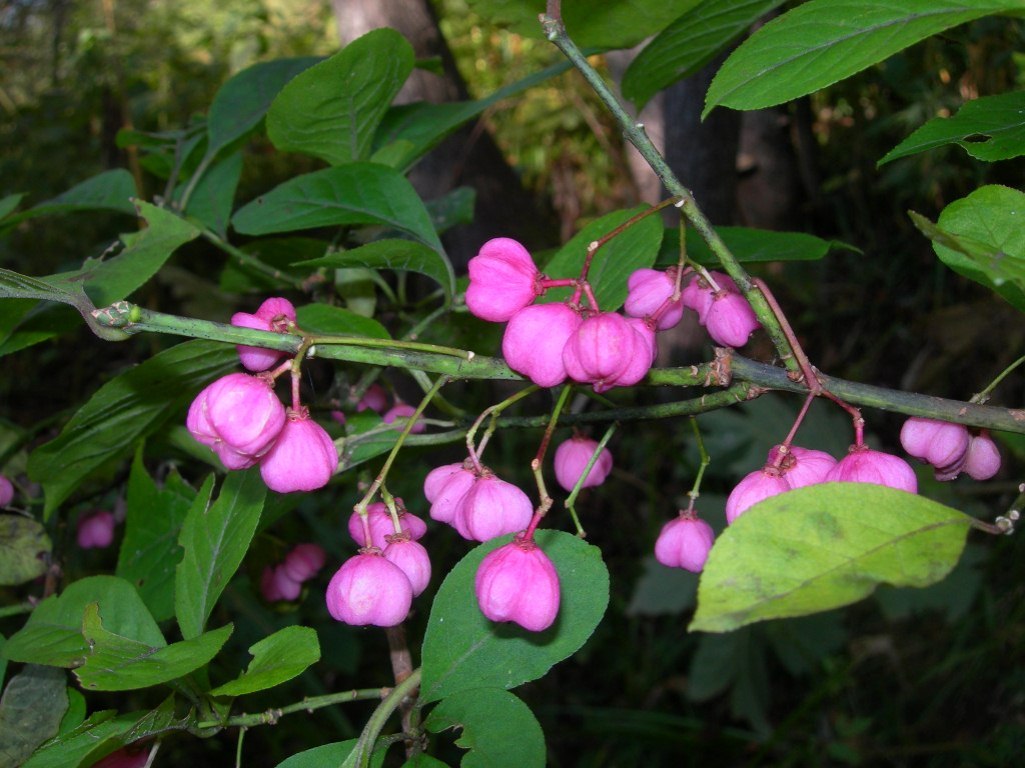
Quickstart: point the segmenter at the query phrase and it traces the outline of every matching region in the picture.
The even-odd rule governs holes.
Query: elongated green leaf
[[[242,250],[255,256],[263,263],[274,268],[290,278],[301,280],[308,277],[289,265],[300,259],[312,259],[322,255],[329,249],[329,243],[311,238],[299,237],[285,237],[283,238],[261,238],[246,244]],[[252,269],[234,260],[229,260],[225,265],[220,277],[219,286],[223,291],[231,293],[258,292],[265,295],[269,292],[282,290],[288,283]]]
[[[161,352],[103,385],[76,413],[56,438],[33,451],[29,458],[28,468],[30,477],[43,485],[46,496],[44,514],[48,517],[91,472],[108,460],[129,453],[136,440],[154,432],[173,414],[182,412],[186,404],[197,395],[201,388],[218,376],[228,372],[237,364],[237,354],[233,348],[212,342],[189,341]]]
[[[55,280],[53,275],[49,278],[38,278],[25,275],[0,267],[0,299],[34,299],[52,301],[71,305],[82,310],[93,309],[92,305],[84,294],[80,285],[67,285]],[[28,310],[30,306],[26,305],[23,309]]]
[[[278,150],[304,152],[336,165],[367,159],[376,127],[413,69],[414,57],[411,45],[395,30],[383,28],[371,31],[346,46],[339,53],[298,75],[283,88],[271,106],[267,116],[267,133]]]
[[[128,730],[137,719],[137,715],[129,714],[118,716],[116,710],[103,710],[91,714],[83,723],[74,729],[51,740],[38,749],[20,768],[70,768],[82,765],[86,758],[97,746],[106,743]]]
[[[233,628],[230,624],[197,637],[169,645],[154,646],[113,633],[104,628],[98,604],[93,603],[86,606],[81,633],[87,642],[89,650],[83,665],[73,671],[84,689],[98,691],[123,691],[149,687],[176,679],[206,664],[213,658],[230,636]]]
[[[312,629],[300,626],[290,626],[282,629],[250,647],[249,651],[253,659],[246,671],[235,680],[213,689],[210,694],[216,696],[237,696],[267,689],[294,678],[320,659],[320,648],[316,632]]]
[[[904,0],[899,3],[880,3],[875,0],[810,0],[765,25],[740,46],[727,60],[710,85],[703,115],[718,105],[747,110],[775,105],[807,94],[850,76],[928,37],[949,28],[986,15],[1025,8],[1022,0]]]
[[[594,255],[588,277],[602,311],[613,311],[621,307],[627,296],[627,278],[637,269],[650,267],[654,264],[660,249],[664,228],[659,217],[652,215],[637,222],[603,245]],[[545,266],[543,271],[550,278],[578,278],[586,257],[589,244],[596,241],[645,209],[644,205],[633,209],[618,211],[602,217],[586,226],[558,251]],[[541,302],[564,301],[572,290],[567,288],[547,291]]]
[[[934,250],[941,261],[956,272],[991,289],[1019,310],[1025,313],[1025,192],[997,185],[988,185],[978,189],[966,197],[949,204],[942,212],[936,225],[912,211],[910,215],[916,226],[933,241]]]
[[[455,745],[470,750],[460,763],[463,768],[483,768],[508,763],[510,755],[515,755],[515,764],[521,768],[543,768],[546,764],[546,751],[543,731],[530,709],[514,695],[500,688],[481,688],[473,690],[461,691],[445,698],[432,710],[425,723],[427,730],[437,733],[453,728],[462,729]]]
[[[162,634],[134,587],[125,580],[111,576],[92,576],[73,582],[60,596],[53,596],[40,603],[30,616],[24,627],[8,639],[3,649],[4,656],[13,661],[69,667],[80,665],[90,649],[82,635],[82,623],[86,607],[96,602],[105,615],[108,628],[118,634],[157,648],[165,644]]]
[[[698,0],[676,0],[670,3],[663,0],[620,0],[616,2],[609,0],[563,0],[561,8],[567,31],[578,45],[608,48],[627,48],[656,33],[679,15],[697,4]],[[537,38],[540,30],[538,16],[546,10],[545,0],[468,0],[471,9],[492,24],[506,25],[529,39]]]
[[[232,211],[235,193],[241,176],[243,164],[243,155],[241,151],[230,155],[210,168],[198,182],[188,202],[185,212],[188,216],[193,217],[221,236],[225,238]]]
[[[356,746],[358,742],[357,738],[345,741],[326,744],[300,752],[279,763],[275,768],[322,768],[326,766],[340,766]]]
[[[61,720],[68,707],[66,674],[63,670],[33,665],[28,665],[8,683],[0,700],[0,766],[20,766],[40,744],[57,734]]]
[[[183,481],[177,471],[172,470],[161,488],[151,479],[142,462],[141,445],[132,464],[127,491],[127,509],[124,538],[119,553],[116,574],[134,584],[141,597],[157,621],[163,621],[174,616],[174,581],[175,569],[183,552],[177,542],[181,526],[197,493]]]
[[[415,242],[404,240],[389,239],[377,241],[340,253],[335,253],[313,260],[301,262],[299,266],[344,268],[359,267],[412,271],[427,275],[441,285],[448,297],[454,292],[455,278],[450,262],[438,251]]]
[[[21,584],[34,579],[44,574],[47,566],[44,557],[52,550],[52,543],[44,528],[35,519],[3,514],[0,518],[0,585],[6,586]]]
[[[652,40],[633,60],[624,74],[621,85],[623,94],[640,109],[660,90],[696,72],[767,12],[782,4],[783,0],[705,0],[675,20]]]
[[[349,335],[385,339],[389,340],[390,336],[384,326],[372,318],[365,317],[343,308],[320,304],[312,304],[297,308],[296,312],[298,325],[305,331],[320,334]]]
[[[828,241],[802,232],[782,232],[740,227],[721,226],[714,228],[732,254],[742,263],[752,263],[817,260],[826,256],[832,248],[854,248],[838,241]],[[686,231],[688,257],[705,266],[716,268],[721,267],[719,260],[698,233],[691,228]],[[665,267],[679,262],[679,230],[675,228],[666,228],[656,266]]]
[[[212,156],[225,147],[243,136],[258,125],[283,87],[297,75],[321,60],[317,56],[278,59],[253,65],[233,76],[220,87],[211,104],[207,122],[208,153]]]
[[[136,195],[134,179],[128,171],[122,168],[103,172],[71,188],[57,197],[41,203],[20,213],[9,216],[0,223],[0,231],[23,221],[40,216],[83,211],[107,210],[128,214],[135,214],[135,209],[130,199]]]
[[[957,144],[974,158],[986,161],[1004,160],[1025,155],[1025,90],[985,97],[965,103],[954,116],[947,118],[933,118],[915,131],[880,160],[877,165],[949,144]]]
[[[441,197],[430,200],[425,203],[433,225],[439,235],[459,224],[467,224],[473,222],[476,199],[476,191],[470,187],[461,186],[452,190]]]
[[[263,508],[266,491],[258,470],[254,469],[230,473],[225,480],[215,504],[207,506],[208,493],[201,492],[190,509],[183,525],[179,542],[184,550],[184,556],[176,571],[175,586],[175,601],[177,620],[186,640],[199,636],[219,597],[242,561],[254,534]]]
[[[237,211],[232,222],[235,229],[243,234],[260,235],[329,226],[368,224],[386,225],[407,233],[439,252],[443,250],[423,204],[407,180],[391,168],[369,163],[355,163],[302,175],[285,182]]]
[[[24,197],[24,193],[16,193],[14,194],[10,194],[0,199],[0,221],[14,211]]]
[[[485,618],[476,603],[473,586],[477,568],[487,553],[511,540],[511,536],[501,537],[480,545],[464,557],[447,576],[435,598],[423,643],[421,700],[428,702],[444,698],[461,691],[484,687],[510,688],[542,676],[555,664],[571,655],[582,646],[601,620],[608,602],[608,574],[598,549],[569,534],[552,529],[537,532],[537,543],[551,559],[559,572],[561,600],[559,615],[552,627],[542,633],[532,633],[512,624],[497,624]]]
[[[879,583],[922,588],[941,579],[957,564],[971,519],[960,512],[923,497],[885,487],[862,483],[827,483],[794,490],[759,502],[727,528],[714,545],[700,580],[697,611],[689,629],[724,633],[756,621],[810,614],[855,602],[870,594]]]

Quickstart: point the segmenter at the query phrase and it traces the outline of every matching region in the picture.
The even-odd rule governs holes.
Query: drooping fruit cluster
[[[296,546],[287,554],[282,562],[274,566],[266,566],[261,576],[260,589],[262,595],[267,602],[294,601],[299,597],[303,583],[313,578],[323,567],[326,561],[326,552],[319,545],[312,543],[304,543]]]
[[[444,465],[431,471],[424,481],[424,496],[431,505],[429,513],[432,519],[451,525],[464,539],[482,541],[523,530],[529,525],[533,512],[533,506],[525,493],[516,486],[500,479],[489,469],[482,466],[478,468],[468,461],[463,463]]]
[[[413,598],[421,594],[429,584],[431,573],[430,557],[419,541],[427,531],[425,522],[407,511],[400,499],[396,498],[394,513],[382,502],[369,504],[363,515],[353,512],[348,525],[350,535],[360,547],[359,554],[346,561],[330,580],[326,596],[329,613],[337,620],[355,626],[371,625],[385,627],[394,626],[403,621],[409,612]]]
[[[901,444],[910,455],[934,466],[936,479],[942,481],[953,480],[963,471],[974,479],[979,481],[991,479],[999,470],[1001,463],[1000,455],[995,443],[985,430],[973,435],[964,425],[917,417],[912,417],[905,422],[900,433]]]
[[[315,490],[326,485],[338,465],[338,453],[328,433],[310,418],[309,410],[295,399],[291,407],[285,409],[272,388],[277,374],[265,371],[281,359],[282,353],[240,345],[239,354],[244,366],[260,372],[255,375],[236,373],[225,375],[202,390],[190,406],[186,422],[187,428],[197,441],[213,450],[227,469],[237,470],[259,465],[262,478],[269,488],[280,493]],[[295,310],[286,299],[272,298],[264,302],[256,314],[237,313],[233,318],[234,325],[284,333],[295,328]]]

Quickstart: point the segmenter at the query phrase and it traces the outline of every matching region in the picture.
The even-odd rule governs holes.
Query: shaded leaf
[[[24,193],[17,193],[13,194],[10,194],[0,199],[0,221],[14,211],[24,197]]]
[[[235,193],[241,176],[243,165],[243,155],[241,151],[231,155],[208,170],[197,184],[188,202],[185,213],[201,222],[223,238],[226,234],[232,211]]]
[[[285,182],[235,212],[232,222],[238,233],[260,235],[321,227],[366,224],[384,225],[405,232],[438,251],[443,251],[424,205],[408,181],[396,171],[385,166],[368,163],[354,163],[298,176]]]
[[[751,263],[818,260],[826,256],[832,248],[856,249],[838,241],[828,241],[802,232],[781,232],[742,227],[719,226],[715,230],[733,255],[740,263]],[[687,256],[708,268],[721,268],[720,262],[696,230],[688,227],[686,235]],[[666,228],[656,265],[664,268],[679,262],[679,228]]]
[[[68,697],[66,685],[66,674],[63,670],[33,665],[29,665],[11,679],[0,698],[0,765],[4,768],[15,768],[21,765],[43,742],[57,734],[61,720],[68,707]]]
[[[451,264],[440,252],[419,243],[406,240],[388,239],[376,241],[344,252],[330,254],[317,259],[302,262],[297,266],[345,268],[358,267],[411,271],[426,275],[440,284],[449,298],[454,290],[455,279]]]
[[[478,546],[464,557],[448,574],[435,597],[423,643],[421,701],[435,701],[461,691],[484,687],[511,688],[542,676],[555,664],[576,652],[590,636],[604,615],[608,600],[608,573],[598,549],[567,533],[544,529],[536,534],[538,544],[556,565],[560,580],[561,604],[556,622],[545,632],[533,633],[509,623],[496,624],[483,616],[476,602],[473,585],[477,568],[486,554],[511,540],[511,536],[500,537]]]
[[[219,597],[242,561],[254,534],[263,508],[266,490],[258,469],[228,473],[215,503],[208,506],[211,478],[206,482],[189,510],[181,531],[179,542],[185,554],[176,569],[175,586],[175,600],[176,614],[183,636],[187,639],[199,636]]]
[[[305,331],[320,334],[358,336],[383,339],[389,339],[390,335],[380,323],[372,318],[365,317],[343,308],[320,304],[312,304],[296,308],[297,324]]]
[[[953,143],[962,147],[968,154],[977,159],[987,161],[1004,160],[1025,155],[1025,90],[983,97],[965,103],[956,114],[948,118],[933,118],[916,130],[882,158],[877,165]]]
[[[635,103],[638,111],[659,91],[701,69],[716,55],[766,13],[781,4],[784,0],[705,0],[676,19],[653,39],[632,61],[623,76],[621,86],[623,95]]]
[[[870,594],[879,583],[921,587],[942,579],[957,564],[971,519],[960,512],[920,496],[881,486],[861,483],[829,483],[798,489],[764,500],[747,511],[722,533],[713,547],[699,584],[698,609],[688,629],[723,633],[756,621],[809,614],[852,603]]]
[[[320,648],[316,631],[307,627],[291,626],[280,630],[251,646],[248,652],[254,657],[247,669],[235,680],[209,691],[212,696],[237,696],[267,689],[294,678],[320,659]]]
[[[86,757],[95,749],[129,729],[136,719],[138,715],[129,714],[118,716],[116,710],[103,710],[92,714],[83,723],[67,734],[63,734],[43,745],[23,764],[22,768],[68,768],[81,765]]]
[[[42,525],[32,518],[3,514],[0,518],[0,585],[7,586],[21,584],[32,580],[44,574],[47,568],[45,557],[52,549],[52,542]]]
[[[1008,187],[990,185],[979,188],[966,197],[951,203],[943,210],[936,224],[913,212],[908,212],[914,223],[933,243],[934,250],[941,261],[956,272],[985,286],[999,295],[1020,311],[1025,312],[1025,193]]]
[[[237,363],[237,354],[232,347],[212,342],[192,340],[167,349],[104,384],[76,413],[56,438],[33,451],[29,458],[28,467],[30,478],[42,484],[46,495],[44,513],[47,518],[89,474],[105,462],[128,452],[137,440],[155,431],[173,414],[180,413],[207,383],[233,369]]]
[[[460,762],[461,768],[483,768],[510,763],[510,756],[515,755],[515,764],[521,768],[542,768],[546,763],[545,739],[541,727],[528,706],[511,693],[499,688],[481,688],[472,690],[461,691],[445,698],[433,709],[424,724],[427,730],[437,733],[454,728],[462,730],[455,744],[469,751]]]
[[[711,83],[702,117],[718,105],[747,110],[771,106],[802,96],[846,78],[934,34],[983,16],[1022,8],[1020,0],[905,0],[899,3],[880,3],[875,0],[809,0],[763,26],[730,55]]]
[[[82,182],[56,197],[41,203],[20,213],[8,216],[0,224],[0,231],[23,221],[40,216],[83,211],[108,210],[133,215],[136,211],[130,199],[137,194],[132,174],[122,168],[103,172]]]
[[[297,75],[277,95],[267,114],[267,134],[276,148],[283,151],[297,151],[320,158],[334,166],[367,159],[374,133],[381,119],[412,70],[414,58],[412,46],[394,29],[384,28],[371,31],[345,46],[340,52]]]

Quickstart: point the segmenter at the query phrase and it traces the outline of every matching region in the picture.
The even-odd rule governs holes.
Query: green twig
[[[269,709],[261,713],[243,714],[231,717],[222,722],[214,721],[202,722],[198,724],[197,728],[234,727],[247,727],[276,724],[284,715],[300,712],[309,712],[326,707],[348,702],[364,700],[380,700],[385,698],[392,689],[386,688],[378,688],[356,689],[344,692],[305,698],[301,701],[283,707]]]
[[[374,745],[384,726],[390,716],[419,685],[422,671],[418,668],[411,673],[409,677],[394,687],[372,714],[359,738],[353,751],[343,765],[364,767],[369,766]]]

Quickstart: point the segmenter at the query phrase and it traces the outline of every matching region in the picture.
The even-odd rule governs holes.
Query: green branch
[[[356,689],[345,692],[305,698],[301,701],[279,708],[272,708],[260,713],[239,715],[228,718],[222,722],[214,721],[197,723],[197,728],[233,727],[247,727],[276,724],[283,715],[299,712],[309,712],[337,704],[361,700],[382,700],[391,692],[390,688],[370,688],[366,689]]]

